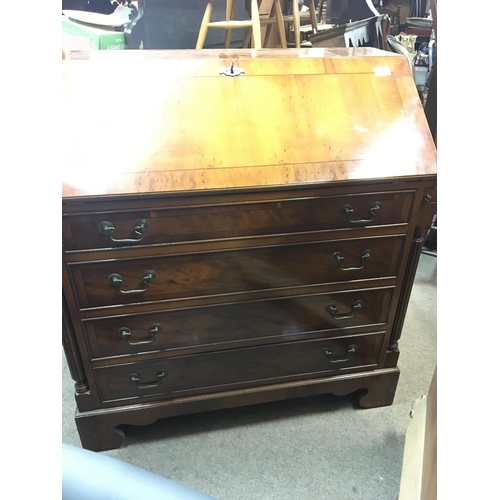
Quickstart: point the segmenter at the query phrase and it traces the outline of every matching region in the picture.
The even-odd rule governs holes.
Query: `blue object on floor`
[[[196,500],[214,500],[212,497],[171,480],[111,457],[63,443],[62,448],[62,500]]]

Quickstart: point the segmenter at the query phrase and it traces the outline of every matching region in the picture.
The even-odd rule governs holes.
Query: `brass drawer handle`
[[[381,208],[381,202],[377,201],[372,204],[369,211],[372,217],[368,219],[351,219],[351,215],[354,211],[351,205],[347,204],[343,205],[340,210],[340,214],[346,217],[349,222],[353,224],[366,224],[374,221],[376,215],[380,212]]]
[[[156,375],[157,381],[148,382],[144,383],[140,383],[140,375],[136,373],[133,373],[129,375],[129,380],[132,382],[136,383],[137,387],[141,389],[145,388],[145,389],[158,386],[161,384],[162,380],[166,375],[166,372],[163,370],[156,372]]]
[[[140,242],[144,237],[144,233],[149,227],[149,223],[143,219],[139,219],[135,224],[133,229],[133,233],[139,237],[135,238],[114,239],[112,235],[116,229],[111,222],[107,221],[103,221],[99,223],[98,228],[101,233],[109,236],[111,241],[118,243],[133,243]]]
[[[155,271],[149,270],[144,272],[142,280],[144,287],[143,289],[129,290],[122,290],[121,287],[123,283],[123,279],[121,275],[117,273],[113,273],[108,276],[108,283],[114,286],[118,287],[119,291],[123,294],[139,294],[143,293],[148,289],[149,283],[155,280],[157,276]]]
[[[149,328],[149,336],[145,340],[133,342],[130,339],[131,335],[131,331],[128,327],[123,327],[119,329],[119,336],[124,339],[126,339],[129,345],[133,346],[137,345],[148,344],[154,341],[156,334],[161,331],[161,324],[155,323]]]
[[[359,270],[363,269],[364,263],[372,257],[372,251],[369,249],[365,249],[362,253],[360,257],[360,266],[349,267],[345,267],[340,265],[340,269],[344,271],[348,271]],[[338,251],[332,255],[332,259],[335,263],[340,264],[344,261],[345,257],[342,252]]]
[[[329,362],[331,363],[335,363],[346,362],[350,360],[349,355],[352,354],[356,353],[358,349],[357,345],[353,344],[349,346],[348,347],[346,353],[349,357],[340,359],[336,358],[333,358],[333,353],[331,349],[327,347],[323,349],[323,353],[326,357]]]
[[[330,304],[325,307],[325,310],[331,315],[333,319],[338,320],[343,320],[353,318],[363,307],[365,303],[361,300],[356,300],[352,305],[352,309],[350,313],[346,315],[342,315],[338,316],[335,315],[338,310],[334,304]]]

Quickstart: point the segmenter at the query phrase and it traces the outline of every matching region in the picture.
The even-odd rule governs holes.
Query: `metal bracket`
[[[234,68],[234,59],[233,61],[232,59],[230,68],[224,68],[226,69],[220,71],[219,74],[222,75],[233,77],[245,74],[244,70],[240,68]]]

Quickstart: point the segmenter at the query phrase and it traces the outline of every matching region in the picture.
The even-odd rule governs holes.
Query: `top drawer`
[[[168,200],[161,202],[154,208],[110,211],[95,213],[63,216],[63,239],[66,251],[119,248],[227,238],[281,234],[297,232],[341,229],[404,223],[408,222],[414,191],[391,191],[338,196],[321,196],[260,201],[233,202],[175,207],[167,207]]]

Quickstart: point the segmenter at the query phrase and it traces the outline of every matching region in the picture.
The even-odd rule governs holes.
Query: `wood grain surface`
[[[132,51],[102,51],[70,53],[62,63],[63,90],[62,173],[63,342],[75,383],[76,421],[84,449],[103,450],[118,447],[124,438],[114,430],[119,424],[146,425],[162,417],[325,393],[343,395],[362,390],[359,404],[365,408],[392,404],[398,380],[398,345],[424,236],[436,211],[436,149],[405,57],[371,48],[339,49]],[[236,78],[219,74],[233,63],[246,72]]]
[[[169,351],[168,355],[177,355],[185,353],[234,348],[247,345],[272,343],[324,336],[334,336],[364,332],[366,328],[375,325],[379,328],[385,324],[394,287],[385,288],[300,296],[193,308],[183,308],[146,314],[124,315],[107,318],[99,318],[84,322],[85,332],[94,358],[112,357],[149,352]],[[360,299],[364,304],[360,310],[353,313],[353,304]],[[339,311],[333,315],[326,308],[333,304]],[[131,335],[127,337],[119,335],[122,328],[127,328]],[[157,326],[155,335],[151,334],[152,325]]]
[[[374,49],[361,49],[182,51],[125,51],[121,54],[90,53],[62,60],[63,86],[63,189],[63,198],[252,187],[431,175],[436,173],[435,149],[415,87],[408,84],[411,74],[404,57]],[[233,78],[219,75],[220,71],[230,65],[231,60],[245,71],[244,75]]]
[[[310,377],[312,373],[325,376],[346,371],[355,368],[360,371],[376,366],[383,338],[383,332],[376,332],[369,335],[286,343],[277,345],[185,356],[138,363],[128,363],[107,368],[96,368],[95,371],[103,401],[122,399],[121,404],[127,404],[126,398],[138,399],[152,398],[156,395],[169,398],[210,392],[217,388],[226,390],[248,386],[255,386],[278,381],[287,381]],[[130,380],[131,373],[137,374],[140,380],[138,383]],[[157,379],[157,372],[164,372],[164,378]],[[353,353],[348,352],[350,346],[356,346]]]

